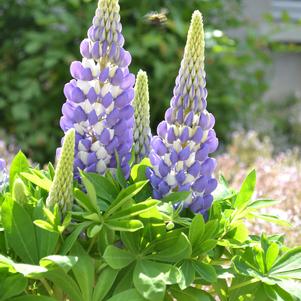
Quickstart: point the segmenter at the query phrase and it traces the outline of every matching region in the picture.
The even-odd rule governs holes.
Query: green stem
[[[87,252],[90,253],[90,252],[92,249],[92,248],[94,245],[96,241],[97,237],[97,235],[95,235],[92,239],[88,248]]]
[[[251,284],[255,283],[259,281],[259,279],[251,279],[247,281],[246,281],[230,287],[229,290],[229,291],[233,291],[234,290],[248,285]]]
[[[53,291],[51,287],[48,283],[46,279],[45,278],[41,278],[40,280],[43,285],[47,291],[49,295],[49,296],[53,296]]]

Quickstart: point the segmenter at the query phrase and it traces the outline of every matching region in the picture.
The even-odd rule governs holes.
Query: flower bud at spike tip
[[[48,208],[53,208],[58,203],[62,212],[66,211],[71,209],[72,205],[73,197],[73,168],[74,162],[75,136],[75,129],[70,129],[65,135],[63,144],[56,168],[54,177],[47,200],[46,204]]]
[[[138,73],[135,88],[135,95],[133,103],[135,114],[134,137],[134,142],[135,162],[138,163],[145,157],[149,155],[150,147],[151,134],[150,123],[150,112],[149,101],[148,78],[146,72],[140,70]]]
[[[193,14],[185,48],[184,54],[174,90],[174,94],[171,100],[170,105],[165,115],[165,120],[160,123],[157,129],[157,136],[152,137],[150,156],[153,169],[148,170],[147,174],[150,180],[156,198],[161,198],[173,192],[182,191],[192,191],[191,197],[183,203],[184,207],[188,207],[196,213],[206,214],[211,205],[213,198],[211,194],[218,184],[212,175],[216,165],[215,160],[208,156],[217,149],[218,143],[215,132],[213,128],[215,121],[214,116],[206,110],[207,103],[206,99],[207,95],[204,66],[204,49],[205,45],[202,15],[199,11],[195,11]]]
[[[134,90],[135,76],[129,72],[129,66],[131,62],[131,54],[123,48],[124,38],[122,34],[122,26],[120,22],[119,5],[117,0],[100,0],[93,19],[92,24],[87,33],[87,38],[82,41],[80,48],[82,60],[73,62],[70,68],[70,72],[73,78],[70,82],[65,85],[64,92],[67,99],[61,110],[63,114],[60,124],[64,132],[71,128],[75,128],[76,136],[74,167],[75,178],[79,177],[78,169],[88,172],[95,172],[103,175],[109,170],[115,173],[117,165],[116,152],[125,177],[129,176],[130,169],[129,164],[133,142],[134,110],[132,106],[132,101],[134,97]]]
[[[14,181],[13,190],[13,198],[15,201],[21,205],[25,204],[27,200],[27,190],[25,185],[23,181],[19,178],[18,178]]]

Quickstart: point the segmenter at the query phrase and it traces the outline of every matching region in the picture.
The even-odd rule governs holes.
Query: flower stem
[[[250,279],[250,280],[240,283],[229,288],[229,291],[233,291],[234,290],[248,285],[251,284],[255,283],[259,281],[259,279]]]

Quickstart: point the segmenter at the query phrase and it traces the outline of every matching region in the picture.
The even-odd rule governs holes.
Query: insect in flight
[[[150,23],[154,25],[163,25],[167,22],[168,18],[167,19],[168,10],[164,8],[162,8],[159,12],[155,11],[153,11],[145,15],[145,19]]]

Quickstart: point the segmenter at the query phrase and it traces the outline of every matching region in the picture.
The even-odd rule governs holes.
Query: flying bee
[[[163,25],[167,22],[168,18],[167,19],[168,10],[164,8],[162,8],[159,12],[155,11],[153,11],[145,15],[145,19],[150,23],[154,25]]]

